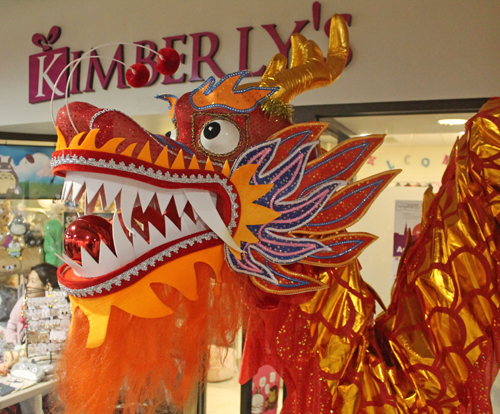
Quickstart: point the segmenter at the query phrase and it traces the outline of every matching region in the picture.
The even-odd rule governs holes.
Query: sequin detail
[[[51,169],[66,164],[89,166],[107,169],[117,170],[136,174],[149,177],[167,182],[178,183],[216,183],[221,185],[227,193],[231,201],[231,219],[228,226],[231,236],[236,225],[236,220],[238,217],[237,193],[227,178],[224,178],[217,175],[206,175],[198,174],[198,176],[192,175],[189,176],[185,174],[180,175],[176,173],[172,174],[168,171],[164,172],[160,170],[155,171],[152,167],[146,169],[143,165],[136,167],[134,163],[128,164],[122,161],[117,163],[112,159],[109,161],[102,159],[97,160],[93,158],[86,158],[82,156],[72,155],[61,155],[50,160]]]
[[[185,249],[197,243],[201,243],[204,241],[218,238],[216,234],[212,232],[211,232],[182,241],[151,257],[121,274],[103,283],[83,289],[72,289],[65,287],[62,283],[60,286],[62,290],[73,296],[82,297],[93,296],[95,293],[100,294],[105,290],[110,291],[113,286],[121,286],[123,280],[130,281],[131,278],[139,275],[140,271],[146,271],[151,268],[155,267],[157,263],[178,253],[180,249]]]

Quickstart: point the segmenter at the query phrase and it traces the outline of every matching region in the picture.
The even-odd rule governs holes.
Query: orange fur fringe
[[[111,414],[119,401],[124,405],[123,414],[135,414],[138,404],[144,405],[144,414],[152,414],[159,405],[166,402],[179,408],[184,406],[194,386],[203,378],[211,344],[226,346],[231,344],[238,329],[241,325],[245,311],[242,298],[242,285],[244,276],[233,273],[227,266],[223,269],[220,283],[216,283],[212,269],[204,263],[196,263],[196,267],[199,297],[198,301],[189,301],[174,288],[164,285],[151,286],[161,300],[174,310],[174,314],[163,318],[147,319],[132,316],[116,308],[112,308],[106,340],[100,347],[92,349],[85,348],[89,327],[87,317],[78,308],[73,316],[75,324],[59,365],[59,396],[63,406],[59,407],[67,414]]]

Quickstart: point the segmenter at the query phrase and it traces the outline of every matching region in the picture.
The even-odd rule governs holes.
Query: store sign
[[[107,71],[103,67],[101,58],[95,50],[91,52],[86,73],[82,73],[81,64],[75,68],[67,94],[94,92],[94,83],[96,75],[101,87],[106,90],[111,86],[113,76],[116,80],[116,88],[121,89],[128,88],[125,79],[125,68],[135,63],[143,63],[149,67],[151,76],[146,86],[150,86],[158,82],[160,75],[156,69],[154,60],[156,56],[154,52],[163,47],[176,48],[179,44],[186,45],[191,42],[191,71],[173,76],[162,76],[161,84],[169,84],[202,81],[201,71],[202,65],[207,65],[215,76],[221,78],[226,76],[217,63],[216,56],[219,52],[220,38],[215,34],[208,31],[164,37],[160,44],[151,40],[144,40],[133,42],[138,45],[134,62],[125,62],[123,45],[118,45],[113,57],[112,63],[106,58]],[[53,94],[55,99],[63,98],[66,93],[66,87],[72,62],[84,55],[82,51],[71,51],[68,47],[52,49],[61,34],[61,27],[53,26],[47,37],[40,34],[33,35],[32,41],[37,46],[42,48],[43,52],[29,56],[29,103],[37,103],[51,100]],[[253,26],[235,28],[239,33],[239,56],[234,60],[239,62],[238,70],[249,70],[251,76],[260,76],[264,73],[265,65],[253,72],[248,61],[248,53],[251,45],[250,33],[254,28]],[[290,38],[292,34],[301,32],[310,22],[309,20],[300,20],[295,22],[295,27],[285,41],[281,38],[276,24],[265,24],[260,27],[267,32],[281,54],[287,56],[291,45]],[[314,2],[312,9],[314,30],[321,31],[320,20],[321,8],[319,2]],[[330,20],[329,18],[322,29],[328,37]],[[352,19],[351,14],[342,14],[350,27]],[[181,54],[181,63],[186,61],[186,54]],[[201,50],[209,50],[208,54],[203,54]],[[348,61],[352,60],[351,50]],[[148,50],[139,46],[144,46],[152,50]]]

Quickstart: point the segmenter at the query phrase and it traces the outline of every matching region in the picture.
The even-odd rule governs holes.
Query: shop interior
[[[369,156],[357,172],[353,182],[388,171],[401,170],[368,209],[367,213],[348,229],[350,233],[372,233],[377,239],[364,250],[359,257],[360,274],[369,287],[351,288],[361,299],[356,305],[346,296],[344,302],[352,306],[341,308],[331,304],[338,299],[331,296],[321,302],[321,312],[328,307],[330,314],[316,312],[322,319],[314,328],[308,318],[305,305],[294,303],[301,321],[298,322],[307,339],[302,343],[287,330],[288,337],[296,341],[289,343],[288,350],[297,348],[301,352],[310,337],[317,340],[308,356],[320,357],[318,365],[308,365],[306,370],[300,364],[302,353],[289,353],[295,356],[284,363],[312,381],[301,381],[301,399],[317,407],[324,396],[336,398],[340,388],[331,385],[341,373],[351,395],[361,395],[370,403],[365,405],[376,412],[371,396],[384,397],[379,389],[370,394],[358,387],[361,370],[351,376],[343,376],[351,366],[339,364],[339,370],[328,369],[344,357],[337,358],[336,351],[347,348],[347,337],[336,334],[344,327],[330,329],[335,318],[340,319],[363,314],[364,291],[371,307],[377,301],[375,314],[381,313],[389,305],[397,271],[405,245],[416,238],[421,230],[423,199],[426,192],[438,192],[455,143],[464,132],[466,121],[473,117],[490,96],[498,95],[498,83],[493,74],[499,63],[498,28],[494,17],[500,8],[483,0],[458,7],[451,0],[427,1],[417,5],[392,0],[379,4],[375,2],[253,2],[250,7],[241,7],[236,1],[221,0],[209,5],[206,2],[195,1],[187,7],[185,2],[161,2],[160,0],[146,4],[131,0],[99,2],[93,0],[79,3],[77,8],[68,6],[63,0],[53,0],[46,4],[15,2],[4,6],[2,30],[9,41],[2,46],[5,58],[0,71],[3,79],[2,118],[0,123],[0,414],[63,414],[55,409],[59,397],[55,391],[58,381],[55,370],[70,333],[72,305],[67,295],[59,287],[55,270],[64,263],[65,254],[82,263],[84,256],[96,263],[92,271],[107,269],[100,260],[100,241],[111,240],[111,244],[121,245],[111,232],[109,239],[98,232],[110,227],[114,217],[117,224],[121,198],[117,198],[117,204],[106,205],[106,194],[98,177],[89,175],[92,186],[76,182],[64,187],[63,178],[53,176],[50,160],[56,148],[55,119],[59,109],[65,106],[74,130],[79,131],[73,122],[68,105],[78,100],[96,106],[86,126],[93,129],[94,121],[110,109],[128,115],[145,130],[161,136],[154,144],[161,144],[151,153],[148,138],[129,150],[130,159],[135,151],[134,157],[152,164],[151,155],[166,149],[166,165],[156,171],[161,177],[179,159],[181,165],[187,158],[182,149],[175,154],[176,161],[168,160],[175,153],[168,148],[182,145],[164,139],[174,127],[169,112],[175,103],[165,97],[182,96],[189,91],[203,91],[201,82],[213,75],[218,80],[229,77],[224,75],[248,69],[248,77],[240,84],[262,80],[283,63],[280,60],[270,60],[276,52],[289,56],[288,67],[292,68],[305,57],[305,45],[298,47],[292,55],[292,33],[300,33],[306,39],[314,40],[326,58],[316,56],[316,48],[309,49],[309,59],[315,50],[315,62],[301,76],[291,76],[294,81],[313,71],[314,88],[323,84],[325,77],[318,68],[338,55],[338,48],[347,38],[333,40],[330,17],[338,13],[348,22],[349,49],[339,49],[347,57],[344,73],[331,89],[322,87],[311,91],[313,84],[307,84],[303,92],[296,89],[300,96],[282,100],[283,107],[270,108],[284,111],[287,115],[293,114],[293,123],[316,121],[326,124],[315,154],[327,152],[348,140],[373,135],[385,136],[383,144]],[[149,358],[150,365],[162,366],[159,362],[166,353],[163,345],[172,342],[173,349],[164,360],[179,362],[173,369],[165,370],[173,383],[169,387],[159,387],[158,400],[164,401],[154,414],[280,414],[288,392],[276,368],[265,364],[249,382],[239,384],[240,370],[243,375],[261,365],[259,357],[270,358],[266,353],[271,342],[277,357],[273,356],[276,363],[283,354],[283,343],[276,334],[269,335],[270,324],[262,322],[267,318],[273,322],[282,320],[267,315],[257,320],[265,328],[248,332],[247,343],[257,357],[247,359],[260,362],[249,368],[251,364],[242,364],[247,326],[243,326],[230,346],[217,346],[216,340],[204,341],[210,346],[210,359],[205,352],[191,352],[195,356],[189,366],[199,366],[205,381],[198,382],[197,376],[192,390],[191,385],[182,388],[177,385],[186,370],[179,351],[196,349],[191,346],[198,337],[191,323],[173,340],[172,330],[161,330],[153,325],[167,319],[163,318],[150,323],[150,335],[129,335],[132,345],[139,343],[136,338],[152,338],[161,344],[162,355],[139,346],[137,358],[118,358],[119,362],[106,372],[118,372],[120,361],[134,361],[129,366],[148,366],[143,362]],[[129,271],[133,266],[148,272],[155,267],[156,253],[170,251],[164,246],[153,249],[151,232],[143,230],[153,222],[146,218],[142,223],[135,218],[135,223],[150,237],[143,237],[141,248],[127,263],[126,272],[122,256],[111,272],[98,273],[108,282],[108,276],[120,282],[115,284],[125,290],[135,282],[121,284],[125,278],[131,279]],[[137,392],[126,408],[124,395],[134,386],[129,387],[133,373],[141,369],[130,370],[120,378],[113,395],[107,387],[100,387],[101,402],[108,398],[110,413],[121,414],[133,412],[144,413],[144,407],[152,403]],[[125,319],[125,325],[108,325],[111,316],[119,318],[120,312],[111,312],[111,307],[117,305],[110,299],[106,315],[102,308],[89,306],[88,314],[80,304],[85,301],[73,300],[75,315],[81,316],[79,327],[90,338],[93,316],[104,344],[109,326],[127,327],[114,329],[119,339],[121,332],[133,332],[127,325],[132,319]],[[408,390],[418,407],[421,387],[437,382],[430,373],[401,391],[390,376],[393,366],[389,362],[396,350],[371,353],[388,369],[381,374],[377,367],[370,365],[376,377],[386,376],[383,381],[390,389],[391,404],[398,404],[398,409],[408,410],[400,403],[401,395]],[[95,382],[95,378],[113,378],[113,375],[104,376],[100,362],[118,361],[108,356],[121,354],[108,352],[109,347],[101,347],[108,354],[96,362],[96,370],[83,356],[92,346],[87,346],[90,339],[81,340],[71,367],[84,367],[80,372],[92,371],[94,381],[72,381],[90,392],[78,400],[83,405],[93,399],[87,397],[97,390],[86,387],[87,382]],[[174,223],[180,231],[182,214],[197,225],[214,228],[198,222],[198,213],[187,200],[183,207],[169,201],[169,207],[176,213],[179,223]],[[466,390],[470,395],[462,398],[461,390],[454,397],[457,404],[472,401],[474,381],[468,373],[453,367],[442,376],[453,375],[459,382],[464,378],[473,384]],[[314,173],[314,187],[312,184],[301,192],[307,195],[311,188],[322,190],[337,183],[326,182],[332,179],[333,172]],[[365,343],[375,348],[389,344],[389,337],[382,334],[380,339],[372,325],[366,325],[369,337]],[[94,216],[83,231],[72,229],[72,222],[86,215],[85,201],[91,204]],[[494,413],[500,414],[500,377],[491,390],[491,405]],[[134,296],[137,310],[155,306],[154,301],[166,303],[146,279],[155,294],[153,300],[136,300],[139,295]],[[170,72],[167,55],[161,55],[165,49],[174,48],[179,69]],[[173,409],[173,395],[190,394],[188,402],[183,409]],[[136,196],[128,198],[127,207],[122,201],[123,211],[138,209],[146,216],[146,209],[139,207]],[[345,285],[334,282],[337,275],[328,274],[320,277],[327,281],[322,287],[331,289]],[[70,150],[64,154],[79,154],[83,171],[89,160],[96,162],[95,156]],[[222,276],[210,273],[211,278],[202,279],[207,286],[220,288]],[[348,356],[352,362],[362,359],[364,349],[357,343]],[[157,389],[150,383],[152,370],[145,370],[141,391]],[[342,207],[343,220],[370,198],[370,195],[351,208]],[[227,210],[232,210],[232,219],[244,208],[232,200]],[[138,166],[134,159],[127,165],[117,182]],[[257,301],[248,306],[256,313],[270,310]],[[413,376],[405,374],[423,369],[412,366],[403,369],[405,380],[415,381]],[[175,314],[169,321],[178,328],[184,323],[183,315]],[[344,411],[355,412],[356,396],[342,406]],[[150,168],[147,176],[144,175],[130,187],[137,188],[153,176]],[[276,264],[296,264],[283,258],[288,251],[283,246]],[[327,232],[310,232],[311,238],[324,240],[332,235]],[[261,281],[251,270],[238,274],[247,280]],[[120,217],[124,236],[133,242],[133,232],[128,232],[122,215]],[[231,247],[221,246],[221,260],[227,262]],[[230,224],[222,223],[222,229],[228,231],[229,241],[235,242]],[[94,291],[85,285],[82,296],[103,290],[102,283]],[[299,404],[292,411],[297,414],[316,413],[314,409],[301,410]],[[326,340],[317,326],[324,326],[333,333]],[[177,263],[176,274],[183,278],[187,267]],[[345,226],[334,227],[334,235],[344,237]],[[194,256],[216,258],[211,249],[204,256],[194,248]],[[335,82],[339,74],[330,67],[329,81]],[[308,264],[301,255],[299,266],[326,263],[319,260]],[[80,243],[79,236],[96,240],[95,249],[90,242]],[[206,302],[213,304],[215,289],[206,289],[210,295]],[[263,254],[256,266],[273,261]],[[293,239],[302,228],[297,225],[289,233]],[[183,181],[198,191],[200,182]],[[115,147],[115,154],[123,155],[126,161],[125,149]],[[105,155],[110,164],[117,159],[111,152]],[[195,169],[199,159],[191,158],[189,168]],[[203,151],[205,167],[211,164],[205,158],[214,153]],[[356,282],[346,277],[347,292]],[[414,352],[425,359],[427,350],[432,349],[430,345],[421,352]],[[241,130],[251,131],[247,124],[237,126],[241,137]],[[145,187],[160,206],[158,194]],[[217,211],[222,203],[211,193]],[[194,130],[195,116],[185,123]],[[124,309],[135,322],[141,317]],[[110,126],[110,132],[117,124],[102,122],[103,128]],[[272,273],[274,286],[284,287]],[[218,107],[211,101],[199,108]],[[238,152],[214,152],[225,157]],[[400,312],[412,319],[417,312]],[[451,354],[450,347],[442,352],[445,359]],[[248,213],[252,206],[247,206],[247,215],[258,216],[258,211]],[[82,150],[98,150],[99,146],[82,147]],[[200,235],[181,241],[200,241]],[[249,226],[241,228],[249,233],[257,233]],[[254,107],[267,101],[253,99]],[[297,302],[312,292],[293,291],[307,294],[295,299]],[[212,238],[225,239],[215,230]],[[336,221],[318,223],[326,228]],[[331,353],[321,355],[323,344]],[[162,282],[170,267],[163,267]],[[483,385],[489,381],[488,371],[483,377]],[[247,108],[237,114],[249,117]],[[202,283],[191,283],[195,292]],[[100,226],[92,226],[92,219],[100,221]],[[353,328],[348,334],[356,338],[357,332]],[[94,283],[96,274],[86,275]],[[141,319],[152,321],[152,313]],[[436,332],[441,332],[439,322],[434,326]],[[415,323],[417,337],[422,329]],[[259,292],[275,293],[273,290],[261,289]],[[258,183],[255,175],[248,184]],[[149,71],[147,75],[137,68],[142,67]],[[231,93],[239,92],[238,82]],[[101,172],[101,163],[92,172]],[[316,283],[320,273],[314,268]],[[440,395],[448,394],[443,385]],[[110,263],[118,257],[107,256]],[[348,263],[357,271],[357,263]],[[239,314],[227,311],[223,316]],[[203,90],[208,93],[215,83]],[[187,205],[192,214],[183,212]],[[328,382],[326,392],[320,387]],[[480,408],[470,406],[467,409],[474,411]],[[209,312],[192,312],[210,316]],[[188,192],[179,191],[185,199]],[[355,160],[344,170],[356,165]],[[242,250],[251,244],[241,244]],[[182,300],[194,300],[185,295]],[[159,52],[156,64],[154,53]],[[286,288],[297,282],[293,279]],[[355,190],[339,202],[357,192]],[[310,221],[303,220],[304,228]],[[315,300],[322,295],[311,295]],[[277,326],[284,331],[285,324]],[[350,249],[355,251],[361,243]],[[450,339],[454,330],[444,340]]]

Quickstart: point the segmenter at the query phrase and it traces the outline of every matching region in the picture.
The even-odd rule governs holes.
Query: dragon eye
[[[213,120],[206,124],[203,128],[200,135],[200,143],[208,152],[219,155],[227,154],[235,150],[239,146],[240,140],[240,132],[236,126],[232,122],[218,119],[220,120]]]

